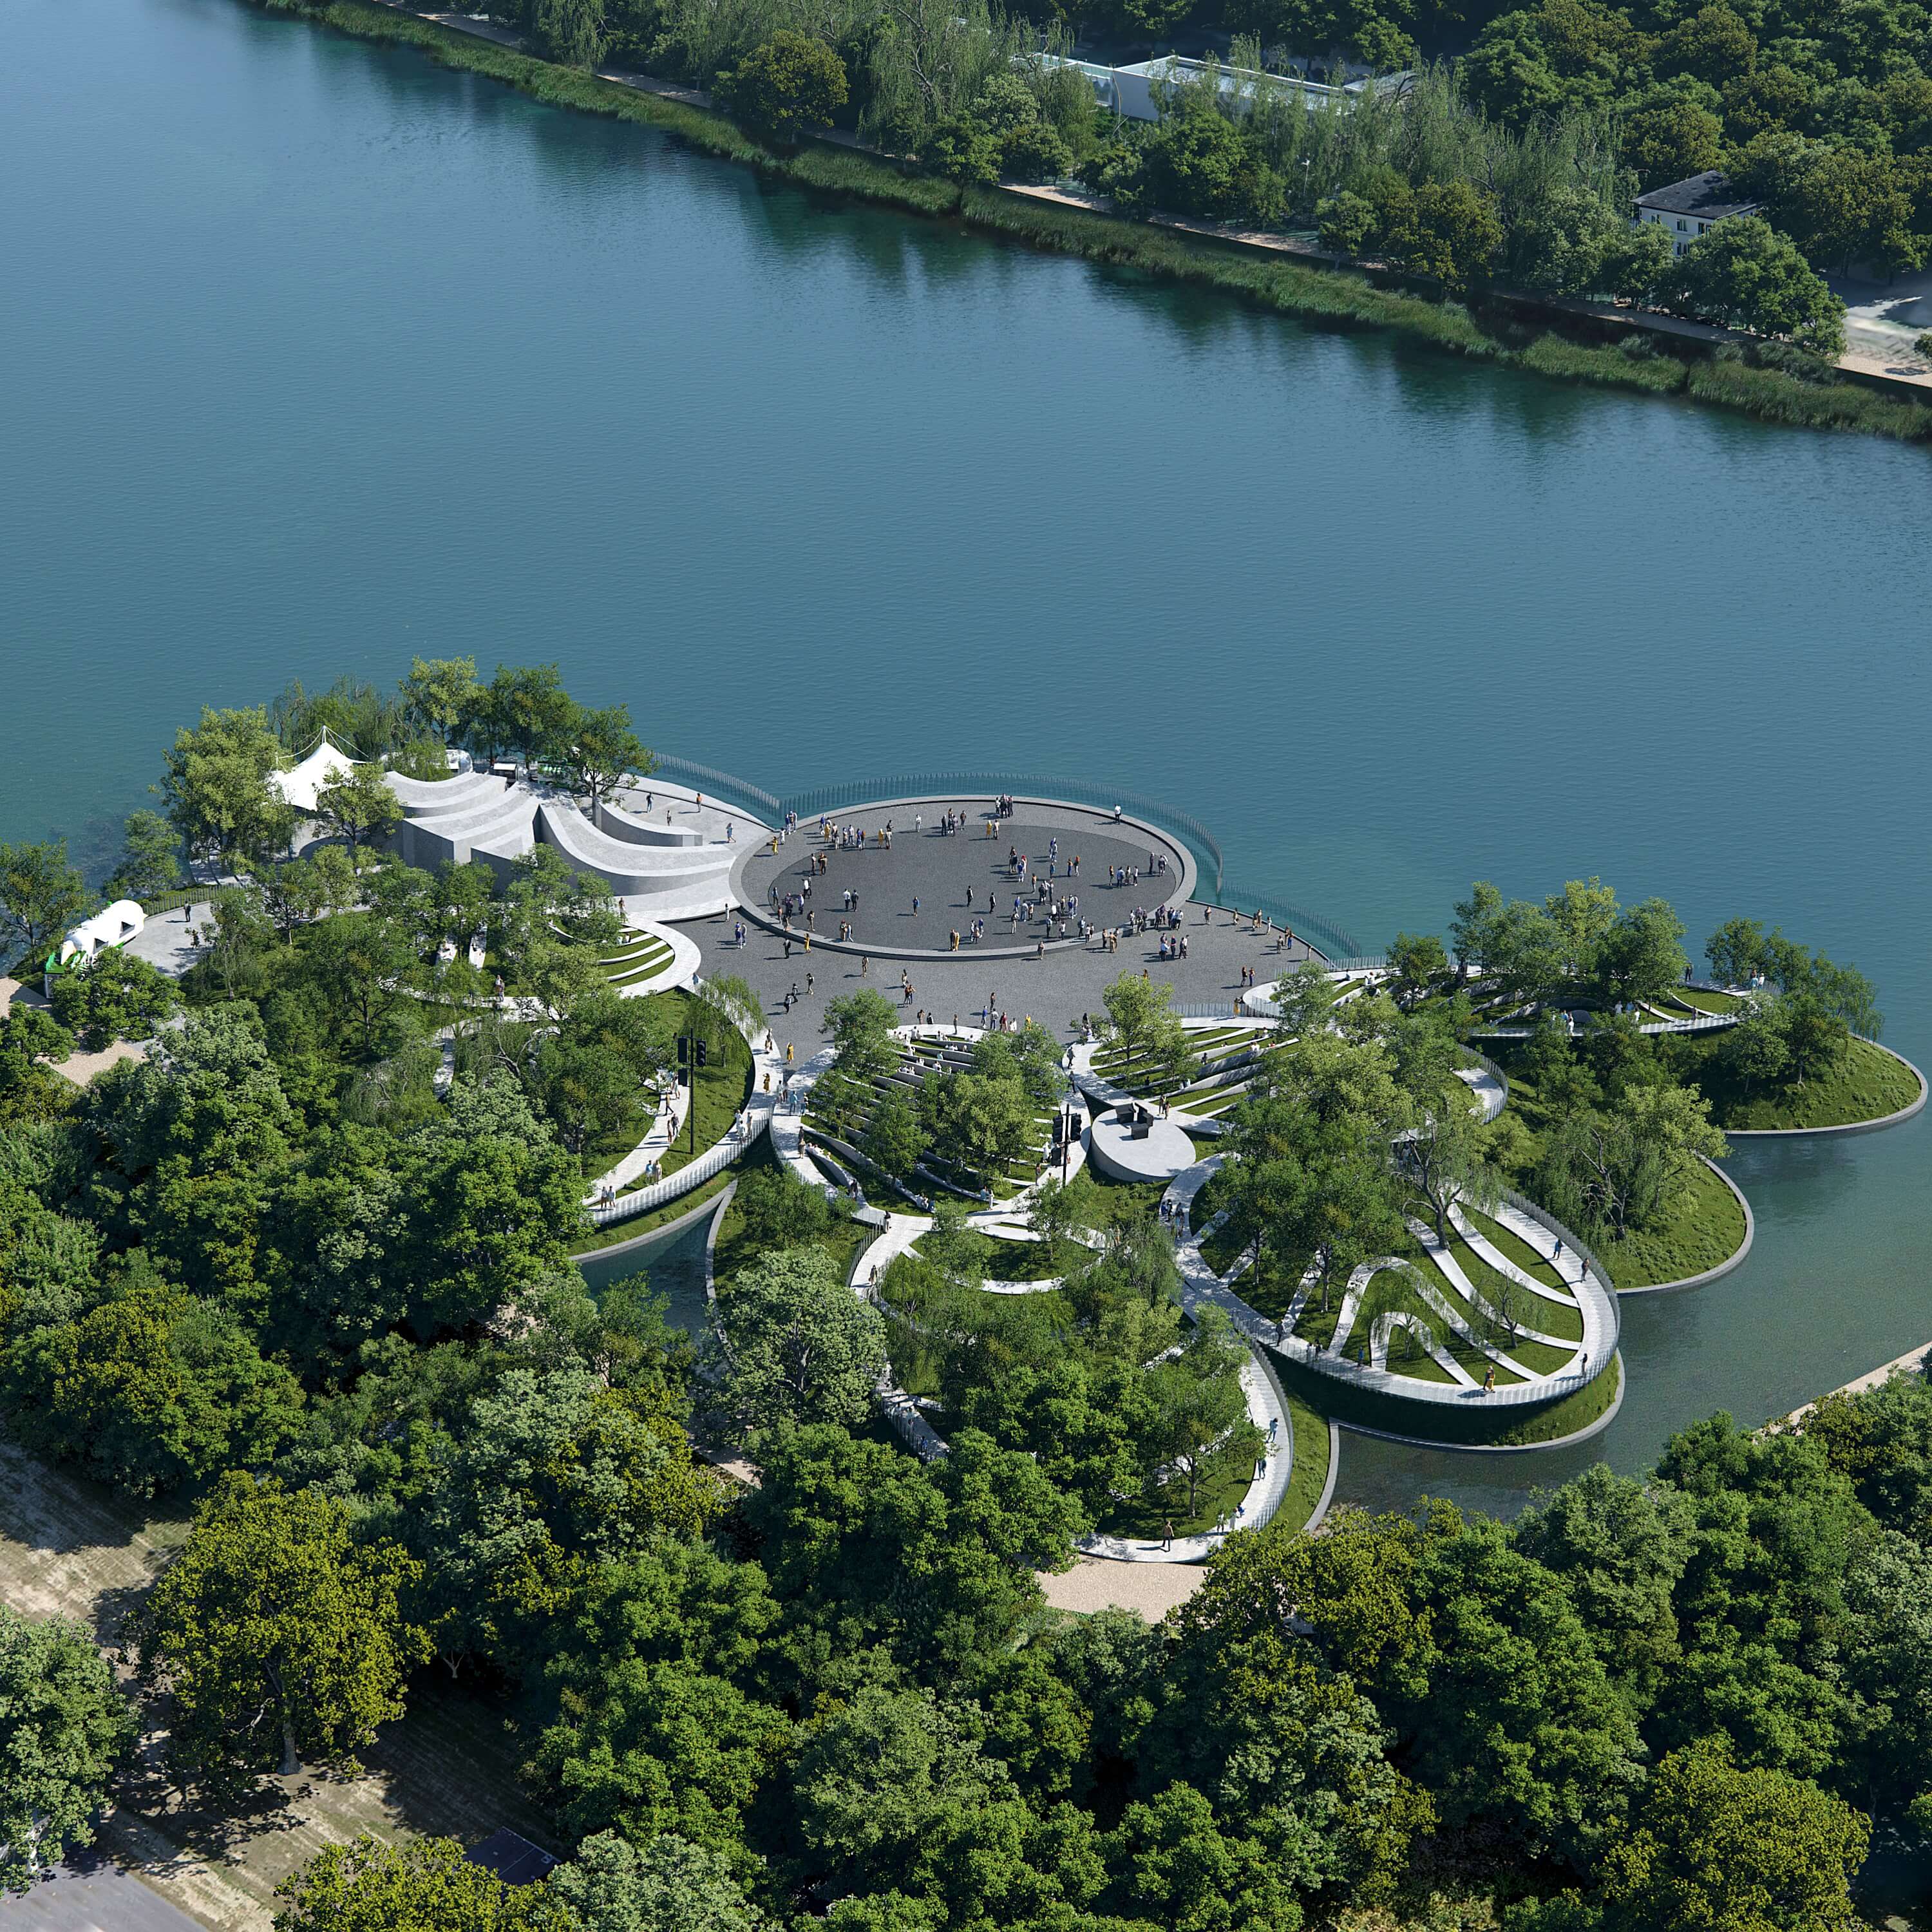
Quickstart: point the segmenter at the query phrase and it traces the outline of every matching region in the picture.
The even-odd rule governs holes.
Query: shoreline
[[[1494,332],[1466,307],[1384,286],[1368,271],[1341,268],[1274,244],[1260,248],[1197,224],[1141,221],[1043,197],[1025,187],[973,188],[910,171],[844,136],[815,141],[784,153],[768,148],[687,88],[631,75],[620,80],[547,62],[506,43],[502,30],[413,10],[399,0],[244,0],[255,8],[382,44],[415,46],[444,66],[496,80],[548,104],[652,125],[714,155],[789,182],[932,218],[952,218],[980,232],[1170,280],[1205,284],[1311,326],[1385,328],[1454,354],[1546,377],[1708,404],[1785,426],[1852,430],[1908,442],[1932,442],[1932,406],[1884,394],[1897,379],[1851,370],[1832,384],[1816,384],[1706,353],[1687,362],[1666,352],[1636,361],[1616,346],[1549,327],[1518,346],[1502,338],[1520,322]],[[1544,304],[1539,313],[1603,332],[1644,326]],[[1498,305],[1520,308],[1528,298],[1496,292]]]

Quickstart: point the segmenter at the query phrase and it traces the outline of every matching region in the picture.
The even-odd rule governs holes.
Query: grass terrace
[[[1618,1290],[1654,1286],[1688,1278],[1719,1265],[1734,1254],[1744,1241],[1746,1226],[1744,1210],[1722,1176],[1700,1163],[1686,1180],[1669,1212],[1653,1228],[1630,1230],[1622,1240],[1606,1235],[1592,1244]]]
[[[598,967],[610,985],[622,990],[648,984],[669,972],[675,956],[671,945],[661,937],[634,932],[627,932],[615,953],[599,958]]]
[[[1869,1041],[1853,1035],[1828,1064],[1809,1075],[1802,1085],[1793,1082],[1769,1092],[1753,1092],[1742,1088],[1720,1061],[1714,1043],[1704,1047],[1695,1064],[1691,1076],[1712,1103],[1713,1118],[1726,1130],[1760,1131],[1838,1126],[1880,1118],[1911,1106],[1920,1093],[1918,1080],[1909,1065]]]

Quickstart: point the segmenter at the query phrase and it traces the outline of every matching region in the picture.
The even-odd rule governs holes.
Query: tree
[[[858,1889],[892,1877],[947,1814],[1005,1794],[1011,1787],[1002,1764],[982,1754],[973,1712],[947,1707],[928,1692],[869,1685],[805,1738],[790,1769],[797,1827],[820,1870],[841,1889]]]
[[[316,817],[349,842],[352,862],[358,869],[362,848],[380,844],[403,820],[404,808],[376,764],[366,763],[355,765],[346,778],[322,788],[317,796]]]
[[[545,1882],[545,1894],[572,1911],[580,1932],[760,1932],[766,1922],[744,1894],[724,1857],[667,1831],[639,1847],[610,1832],[584,1839],[568,1862],[554,1869]]]
[[[1648,1226],[1671,1204],[1698,1156],[1719,1159],[1730,1151],[1723,1136],[1709,1120],[1709,1103],[1702,1095],[1677,1084],[1628,1086],[1609,1109],[1581,1109],[1551,1136],[1538,1178],[1546,1198],[1555,1198],[1558,1213],[1568,1211],[1591,1227],[1606,1228],[1620,1240],[1630,1228]]]
[[[1824,356],[1834,357],[1843,352],[1844,306],[1814,273],[1794,244],[1756,217],[1732,217],[1717,224],[1691,244],[1659,286],[1658,295],[1664,306],[1690,316],[1769,335],[1788,338]]]
[[[984,1078],[972,1073],[939,1072],[928,1075],[920,1090],[919,1111],[921,1125],[940,1158],[980,1180],[987,1190],[1009,1166],[1021,1160],[1035,1146],[1037,1130],[1033,1106],[1017,1080]]]
[[[1438,280],[1451,293],[1464,294],[1488,278],[1504,236],[1494,197],[1465,180],[1423,183],[1402,206],[1385,242],[1393,257],[1414,272]]]
[[[1649,303],[1666,277],[1672,272],[1676,257],[1670,236],[1660,224],[1645,223],[1628,227],[1608,240],[1599,268],[1600,284],[1616,296],[1639,304]]]
[[[911,1175],[930,1144],[913,1100],[895,1087],[877,1101],[860,1144],[862,1152],[888,1177],[903,1183]]]
[[[76,961],[54,980],[52,1006],[56,1017],[88,1052],[100,1052],[116,1040],[147,1040],[178,1010],[179,1001],[173,984],[148,962],[118,947],[104,948],[85,965]]]
[[[892,1036],[898,1020],[896,1009],[885,996],[871,988],[862,988],[854,993],[839,995],[826,1003],[825,1024],[838,1051],[838,1062],[841,1070],[861,1078],[885,1071],[896,1064],[898,1054]]]
[[[138,1496],[160,1494],[226,1468],[244,1445],[254,1454],[272,1455],[286,1434],[301,1395],[286,1370],[264,1360],[230,1312],[163,1280],[148,1267],[128,1274],[114,1292],[70,1324],[46,1328],[18,1343],[8,1366],[11,1392],[22,1405],[18,1426],[23,1438],[46,1453],[78,1459],[98,1478]]]
[[[1646,191],[1719,166],[1724,158],[1724,128],[1720,117],[1695,94],[1665,84],[1652,88],[1640,97],[1623,122],[1623,157],[1636,172],[1640,188]]]
[[[1622,910],[1594,947],[1594,970],[1604,998],[1612,1006],[1658,998],[1681,980],[1690,963],[1681,944],[1685,931],[1668,902],[1654,897]]]
[[[1434,1795],[1448,1826],[1490,1820],[1524,1849],[1580,1860],[1616,1842],[1628,1799],[1639,1784],[1640,1744],[1631,1718],[1613,1688],[1562,1582],[1510,1546],[1504,1526],[1435,1504],[1416,1559],[1414,1594],[1429,1613],[1430,1642],[1402,1689],[1384,1706],[1396,1717],[1411,1772]]]
[[[282,764],[282,748],[263,708],[220,712],[204,707],[197,727],[180,730],[164,759],[164,776],[158,788],[166,802],[167,815],[194,857],[212,860],[230,868],[259,864],[286,848],[296,829],[298,816],[267,782]]]
[[[1449,963],[1442,940],[1436,936],[1398,933],[1390,947],[1389,960],[1395,974],[1394,992],[1397,1004],[1406,1010],[1423,998],[1448,975]]]
[[[396,1319],[406,1321],[423,1340],[485,1319],[512,1306],[525,1285],[551,1270],[568,1266],[568,1243],[584,1226],[581,1176],[577,1162],[561,1148],[514,1082],[500,1077],[480,1083],[458,1078],[440,1116],[411,1135],[402,1152],[403,1197],[407,1206],[407,1222],[396,1278]]]
[[[1104,989],[1102,1002],[1106,1014],[1106,1037],[1122,1059],[1121,1080],[1132,1078],[1139,1070],[1137,1063],[1146,1059],[1162,1060],[1172,1052],[1172,1034],[1184,1030],[1172,1011],[1172,987],[1125,972]]]
[[[488,692],[488,706],[495,733],[519,758],[526,772],[538,761],[566,758],[578,711],[562,685],[558,666],[551,664],[512,668],[499,665]],[[601,0],[539,0],[540,4],[567,8],[601,5]]]
[[[124,824],[122,856],[106,884],[110,896],[126,896],[138,901],[168,892],[178,884],[182,876],[178,859],[180,839],[178,832],[160,814],[144,808],[130,814]]]
[[[1460,1202],[1484,1211],[1495,1203],[1498,1182],[1489,1165],[1467,1085],[1451,1074],[1415,1093],[1417,1119],[1397,1144],[1397,1172],[1410,1196],[1409,1210],[1430,1215],[1438,1241],[1447,1243],[1454,1238],[1450,1212]]]
[[[1347,189],[1321,201],[1316,208],[1318,234],[1322,247],[1334,254],[1358,259],[1364,254],[1376,236],[1378,211],[1368,200]]]
[[[578,710],[572,727],[569,755],[579,786],[590,794],[592,811],[605,792],[614,789],[629,775],[646,776],[655,768],[655,758],[644,746],[632,728],[628,706],[622,704],[606,708]]]
[[[1716,928],[1706,944],[1706,956],[1718,979],[1728,986],[1743,986],[1765,966],[1765,936],[1760,921],[1735,916]]]
[[[544,1932],[543,1894],[536,1888],[510,1886],[485,1867],[470,1862],[455,1838],[430,1839],[404,1845],[385,1844],[364,1833],[348,1845],[326,1844],[302,1870],[281,1882],[275,1897],[287,1902],[274,1919],[274,1932]],[[566,1932],[550,1920],[551,1932]]]
[[[1917,232],[1913,200],[1914,178],[1892,157],[1832,146],[1811,155],[1802,176],[1795,212],[1813,258],[1833,262],[1848,276],[1856,263],[1868,263],[1890,274],[1917,269],[1924,261],[1927,240]]]
[[[41,955],[80,918],[88,902],[82,874],[68,862],[64,840],[34,843],[0,844],[0,917],[12,942],[20,947],[20,961],[38,965]]]
[[[782,28],[745,56],[736,68],[719,76],[718,92],[729,108],[752,124],[785,141],[794,141],[810,129],[828,126],[849,100],[846,67],[832,48],[812,35]]]
[[[878,1312],[852,1292],[822,1249],[808,1248],[766,1256],[733,1278],[719,1298],[719,1316],[727,1337],[724,1397],[733,1426],[740,1436],[767,1430],[782,1420],[816,1420],[856,1426],[869,1411],[877,1383],[886,1364],[883,1323]]]
[[[1189,1513],[1197,1508],[1201,1480],[1210,1457],[1226,1444],[1234,1454],[1251,1453],[1260,1442],[1259,1431],[1240,1426],[1247,1413],[1240,1373],[1247,1354],[1224,1311],[1210,1304],[1198,1308],[1192,1331],[1178,1357],[1154,1366],[1148,1377],[1155,1414],[1148,1444],[1159,1463],[1174,1470],[1186,1479]]]
[[[170,1696],[174,1712],[168,1754],[178,1773],[222,1789],[245,1789],[278,1759],[284,1776],[298,1770],[303,1756],[340,1760],[373,1738],[377,1725],[400,1715],[406,1671],[430,1654],[427,1640],[404,1620],[398,1598],[421,1578],[421,1568],[396,1544],[356,1542],[346,1508],[314,1490],[292,1492],[238,1471],[224,1477],[200,1508],[182,1553],[158,1580],[140,1618],[140,1666],[144,1682]]]
[[[1630,1837],[1605,1853],[1604,1889],[1610,1926],[1626,1932],[1849,1932],[1861,1922],[1850,1900],[1848,1882],[1864,1860],[1870,1821],[1840,1800],[1778,1770],[1738,1767],[1723,1738],[1711,1738],[1666,1756],[1653,1774]]]
[[[399,687],[408,718],[420,729],[435,735],[447,748],[473,710],[482,688],[477,681],[473,656],[427,661],[415,656],[410,672],[401,681]]]
[[[814,1242],[830,1228],[833,1216],[823,1189],[807,1186],[788,1167],[749,1168],[740,1180],[733,1201],[744,1240],[753,1251],[791,1249]]]
[[[1174,1932],[1258,1932],[1299,1924],[1299,1906],[1263,1846],[1252,1839],[1222,1832],[1206,1798],[1185,1783],[1176,1782],[1148,1801],[1130,1804],[1107,1841],[1108,1863],[1119,1875],[1115,1886],[1118,1905],[1138,1923],[1149,1921]]]
[[[538,52],[546,58],[578,68],[594,68],[602,58],[606,42],[605,0],[524,0],[526,20]]]
[[[58,1622],[33,1622],[0,1606],[0,1886],[22,1894],[59,1863],[65,1852],[94,1842],[93,1820],[106,1802],[109,1784],[133,1746],[136,1730],[134,1712],[117,1687],[112,1668],[88,1633],[77,1625]]]
[[[648,1397],[606,1388],[587,1369],[574,1365],[542,1370],[514,1368],[471,1402],[465,1428],[442,1454],[422,1508],[416,1536],[443,1617],[435,1633],[438,1652],[448,1660],[477,1652],[512,1668],[550,1621],[565,1610],[597,1565],[634,1558],[656,1536],[692,1537],[702,1532],[718,1501],[712,1480],[694,1466],[680,1420]]]
[[[709,1549],[660,1534],[645,1540],[631,1558],[586,1570],[567,1615],[542,1626],[544,1716],[529,1769],[574,1834],[612,1830],[641,1846],[665,1832],[742,1866],[742,1815],[784,1742],[788,1727],[783,1713],[742,1688],[779,1615],[758,1565],[728,1562]],[[711,1857],[686,1856],[668,1862],[694,1881],[716,1867]],[[612,1856],[596,1860],[601,1870],[620,1864]]]

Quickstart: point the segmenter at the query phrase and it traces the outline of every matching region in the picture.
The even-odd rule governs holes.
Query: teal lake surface
[[[647,742],[781,789],[870,772],[968,765],[1070,772],[1171,800],[1216,828],[1233,882],[1325,910],[1376,947],[1399,928],[1438,929],[1473,876],[1528,896],[1588,874],[1675,902],[1696,939],[1732,913],[1757,914],[1872,974],[1899,1051],[1932,1059],[1926,784],[1932,455],[1467,366],[1377,336],[1312,332],[1232,304],[885,212],[812,201],[639,130],[547,110],[498,87],[223,0],[8,0],[0,82],[0,640],[8,728],[0,837],[62,834],[97,859],[198,706],[261,702],[292,677],[394,679],[413,653],[557,662],[584,699],[628,701]],[[1404,1501],[1425,1486],[1502,1508],[1598,1455],[1640,1468],[1674,1428],[1720,1407],[1755,1422],[1930,1339],[1928,1117],[1887,1134],[1741,1153],[1730,1165],[1759,1216],[1756,1252],[1718,1285],[1625,1306],[1628,1400],[1596,1444],[1534,1458],[1429,1456],[1347,1438],[1341,1496]]]

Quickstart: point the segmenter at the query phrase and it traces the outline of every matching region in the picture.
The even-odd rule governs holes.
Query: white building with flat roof
[[[1036,57],[1043,67],[1072,68],[1088,79],[1100,104],[1123,117],[1149,122],[1159,119],[1164,90],[1198,78],[1209,71],[1208,62],[1171,55],[1118,68],[1043,53]],[[1350,110],[1366,95],[1400,93],[1414,77],[1410,71],[1364,76],[1336,86],[1293,76],[1222,66],[1217,68],[1219,90],[1222,98],[1246,111],[1263,92],[1300,100],[1310,112],[1330,104]]]

